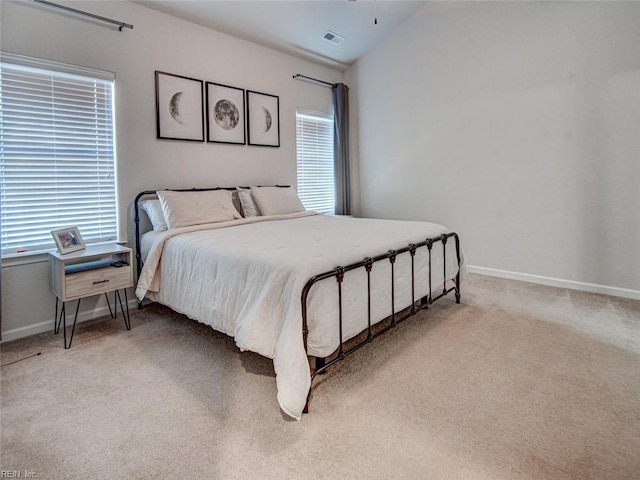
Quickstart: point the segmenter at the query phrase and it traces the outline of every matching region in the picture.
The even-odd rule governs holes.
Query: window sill
[[[46,250],[40,250],[17,253],[7,254],[2,257],[2,268],[11,267],[36,263],[40,263],[48,261],[48,255],[49,251],[55,251],[55,249],[50,249]]]

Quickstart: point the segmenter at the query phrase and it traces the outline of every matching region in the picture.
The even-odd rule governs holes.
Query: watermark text
[[[2,469],[0,472],[0,478],[37,478],[36,472],[27,470],[18,470]]]

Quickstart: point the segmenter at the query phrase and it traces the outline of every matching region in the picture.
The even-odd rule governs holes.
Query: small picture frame
[[[55,230],[51,232],[59,252],[65,254],[84,249],[85,245],[78,228],[76,227],[67,227],[61,229]]]
[[[244,89],[210,82],[206,82],[206,102],[207,142],[244,145],[246,143],[245,130],[245,104],[244,97],[245,93]]]
[[[203,81],[191,78],[159,71],[155,71],[156,95],[156,116],[157,138],[162,139],[204,142],[204,122]]]
[[[247,119],[248,145],[260,146],[279,147],[280,143],[279,108],[279,98],[278,96],[247,90],[246,94],[247,106]]]

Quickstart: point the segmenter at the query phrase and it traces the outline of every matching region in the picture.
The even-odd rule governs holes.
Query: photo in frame
[[[280,147],[279,109],[279,98],[278,96],[247,90],[246,94],[247,108],[247,121],[248,145],[261,146]]]
[[[79,231],[78,227],[68,227],[52,231],[51,232],[59,252],[62,254],[70,253],[76,251],[84,249],[85,245]]]
[[[245,93],[244,89],[234,87],[210,82],[206,82],[206,102],[207,142],[245,145],[246,142],[245,131],[245,102],[244,97]]]
[[[156,91],[157,139],[165,139],[204,142],[204,122],[203,81],[159,71],[155,72]]]

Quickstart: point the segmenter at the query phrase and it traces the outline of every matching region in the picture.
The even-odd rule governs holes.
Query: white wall
[[[434,2],[427,5],[348,71],[345,79],[351,88],[354,128],[354,163],[359,167],[359,210],[364,216],[421,219],[442,223],[459,232],[470,265],[520,274],[546,277],[607,287],[603,290],[640,297],[640,4],[633,2]]]
[[[295,109],[300,108],[329,112],[331,108],[331,91],[306,82],[293,80],[292,75],[299,73],[332,82],[342,81],[342,73],[187,22],[126,1],[57,2],[133,24],[134,30],[125,29],[121,32],[48,11],[33,3],[0,1],[1,50],[116,72],[116,115],[118,170],[118,196],[122,238],[133,243],[132,201],[137,193],[146,189],[282,183],[296,184],[295,151]],[[156,140],[154,70],[159,70],[204,80],[277,95],[280,100],[281,148],[273,148]],[[31,259],[36,263],[3,262],[2,291],[2,332],[6,340],[52,327],[55,301],[48,289],[46,256]],[[86,301],[86,318],[102,307],[100,299]]]

